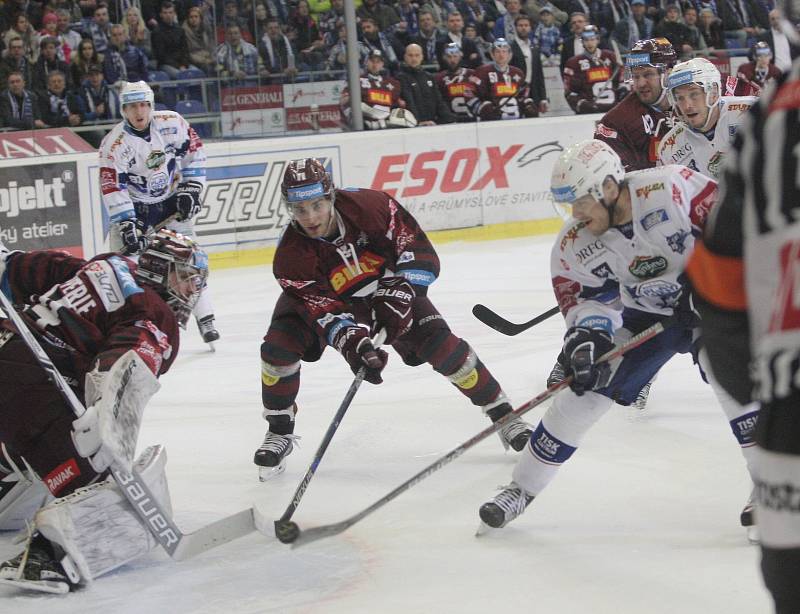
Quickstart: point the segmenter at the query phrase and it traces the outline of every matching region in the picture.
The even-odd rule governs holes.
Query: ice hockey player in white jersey
[[[659,161],[661,165],[680,164],[713,178],[719,177],[722,163],[733,142],[738,127],[744,118],[747,111],[758,98],[750,96],[721,96],[721,76],[716,67],[706,58],[695,58],[676,64],[667,78],[667,95],[676,117],[680,120],[661,140],[658,153]]]
[[[113,251],[125,250],[126,254],[134,256],[146,248],[146,231],[172,216],[177,216],[166,227],[196,240],[193,218],[201,211],[202,194],[206,181],[206,158],[202,142],[196,132],[180,114],[172,111],[154,111],[154,93],[144,81],[125,84],[120,94],[120,105],[124,119],[107,134],[100,146],[100,183],[103,203],[111,223],[110,246]],[[219,339],[209,292],[205,287],[193,313],[204,341],[210,343]]]
[[[573,219],[565,224],[552,248],[551,267],[553,288],[568,328],[562,348],[567,374],[574,378],[569,388],[559,393],[533,433],[513,472],[513,482],[480,508],[480,517],[488,526],[498,528],[520,515],[551,481],[561,465],[572,456],[588,429],[616,403],[631,404],[641,389],[674,354],[687,352],[698,358],[697,319],[684,280],[684,266],[717,193],[716,181],[685,167],[675,165],[625,173],[619,156],[603,141],[591,140],[575,144],[560,155],[553,169],[551,189],[555,201],[572,206]],[[711,381],[745,457],[749,461],[757,412],[739,405]],[[597,361],[600,356],[656,323],[670,321],[665,330],[611,364]]]

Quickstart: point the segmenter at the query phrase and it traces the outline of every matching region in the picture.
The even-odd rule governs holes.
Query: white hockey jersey
[[[717,198],[717,182],[684,166],[671,165],[627,173],[624,179],[630,191],[632,209],[631,238],[627,237],[619,228],[611,228],[598,238],[588,231],[582,222],[571,220],[562,228],[551,251],[551,267],[552,281],[557,300],[568,327],[579,325],[606,329],[612,332],[622,326],[622,309],[627,308],[670,316],[681,290],[681,276],[694,244],[694,237],[701,231],[708,213]]]
[[[723,161],[733,142],[737,130],[744,118],[748,109],[756,102],[757,98],[750,96],[733,97],[733,96],[720,97],[717,104],[719,111],[719,117],[713,132],[705,134],[691,129],[684,122],[678,122],[660,141],[658,155],[660,165],[678,164],[686,166],[715,179],[719,177]]]
[[[138,136],[124,121],[114,127],[103,140],[99,149],[100,163],[100,183],[103,202],[111,222],[114,223],[135,217],[134,203],[160,203],[174,193],[179,182],[191,180],[205,186],[206,174],[206,158],[202,143],[196,132],[182,116],[173,111],[154,111],[151,117],[149,132],[145,138]]]

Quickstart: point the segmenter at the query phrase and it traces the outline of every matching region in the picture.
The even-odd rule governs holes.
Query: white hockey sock
[[[574,452],[585,434],[613,405],[612,399],[593,392],[587,392],[580,396],[567,389],[557,395],[552,404],[531,436],[530,441],[521,454],[513,472],[513,480],[530,494],[536,495],[544,489],[555,476],[558,469]]]

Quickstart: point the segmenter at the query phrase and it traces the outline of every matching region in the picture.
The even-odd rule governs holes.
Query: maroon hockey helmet
[[[672,44],[665,38],[638,40],[633,46],[626,57],[625,63],[627,72],[638,66],[652,66],[658,69],[662,74],[666,72],[670,69],[677,63],[678,59]]]
[[[191,238],[167,229],[161,229],[154,235],[145,251],[140,255],[135,275],[138,281],[155,289],[173,311],[181,328],[185,328],[190,315],[196,304],[207,279],[209,270],[207,254]]]
[[[281,185],[281,193],[290,210],[292,203],[324,197],[333,199],[334,193],[334,186],[330,176],[321,162],[313,157],[290,161],[286,167]]]

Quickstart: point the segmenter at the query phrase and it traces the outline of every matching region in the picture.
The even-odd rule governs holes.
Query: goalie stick
[[[148,530],[174,560],[184,560],[238,538],[256,530],[254,509],[250,508],[224,518],[190,533],[184,533],[179,529],[170,515],[153,495],[151,490],[135,469],[129,472],[112,464],[111,472],[123,493]],[[0,291],[0,305],[15,326],[19,334],[77,417],[85,413],[85,408],[27,326],[25,322],[2,291]]]
[[[290,519],[295,512],[328,447],[365,376],[366,371],[363,366],[357,373],[324,436],[304,477],[298,486],[282,517],[274,522],[275,536],[283,543],[292,543],[297,537],[299,533],[299,526]],[[373,345],[376,349],[381,346],[386,338],[386,329],[381,329],[372,340]]]
[[[340,522],[299,531],[297,538],[292,544],[293,548],[315,541],[336,535],[346,530],[451,462],[468,450],[500,429],[509,421],[524,414],[553,396],[571,383],[573,376],[567,376],[564,380],[550,387],[529,401],[508,414],[491,426],[480,432],[413,476],[380,499],[356,514]],[[605,354],[598,360],[603,361],[614,360],[649,340],[676,322],[675,318],[670,318],[662,322],[656,323],[633,337],[624,345]]]
[[[526,322],[519,324],[512,323],[501,316],[489,308],[481,304],[475,304],[472,310],[473,315],[484,324],[505,335],[510,336],[514,336],[519,334],[547,319],[559,312],[559,306],[554,307],[547,311]]]

